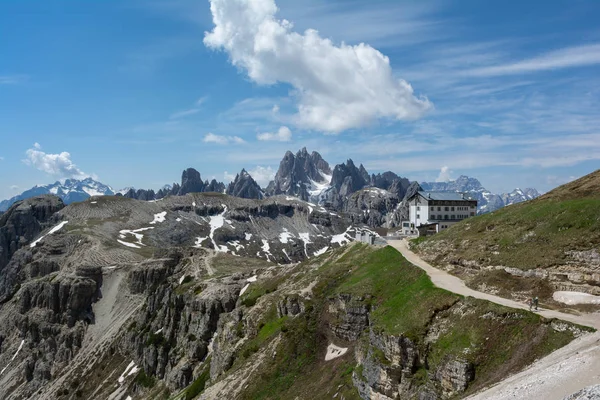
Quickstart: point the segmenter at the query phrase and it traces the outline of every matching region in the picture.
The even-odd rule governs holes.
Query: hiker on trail
[[[536,312],[538,309],[539,300],[537,296],[536,297],[535,296],[533,300],[533,304]]]
[[[531,298],[529,298],[527,302],[527,303],[529,306],[529,311],[532,311],[533,303],[533,299]]]

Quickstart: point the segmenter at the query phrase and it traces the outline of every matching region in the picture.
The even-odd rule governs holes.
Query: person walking
[[[535,298],[534,296],[533,303],[535,311],[539,310],[538,309],[539,300],[537,296]]]
[[[527,302],[529,306],[529,311],[532,311],[533,303],[533,299],[531,298],[529,298]]]

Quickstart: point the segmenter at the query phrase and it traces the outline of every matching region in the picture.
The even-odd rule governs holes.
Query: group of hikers
[[[533,307],[536,312],[538,309],[539,300],[537,296],[528,300],[529,310],[531,312]]]

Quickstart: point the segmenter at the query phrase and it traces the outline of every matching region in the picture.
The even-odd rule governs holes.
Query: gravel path
[[[559,400],[583,388],[600,382],[600,331],[582,337],[533,364],[523,371],[469,398],[473,400],[536,399]],[[486,300],[509,307],[528,310],[528,305],[468,288],[462,280],[432,266],[408,249],[407,240],[389,240],[388,244],[400,251],[406,259],[426,272],[436,286],[458,294]],[[595,328],[600,330],[600,314],[591,314],[573,315],[550,310],[539,310],[539,314],[547,318],[555,318]]]

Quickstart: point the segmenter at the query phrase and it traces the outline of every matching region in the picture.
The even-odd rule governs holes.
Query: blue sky
[[[154,188],[179,180],[182,169],[193,165],[205,178],[223,180],[245,167],[263,183],[274,173],[285,151],[303,148],[319,151],[332,165],[350,158],[365,165],[370,172],[390,170],[414,180],[448,179],[464,174],[477,177],[490,190],[500,192],[519,187],[535,187],[543,191],[598,169],[600,148],[600,1],[407,1],[241,0],[57,1],[0,1],[0,198],[7,198],[32,186],[62,178],[91,175],[114,187]]]

